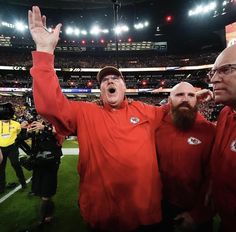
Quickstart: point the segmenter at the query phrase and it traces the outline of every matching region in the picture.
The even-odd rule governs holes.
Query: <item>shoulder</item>
[[[75,109],[88,108],[95,108],[99,106],[100,105],[96,102],[79,101],[78,101],[70,101],[70,103],[73,107],[73,109],[77,110]]]
[[[149,104],[139,101],[134,101],[129,104],[136,107],[138,107],[136,108],[151,110],[158,111],[162,112],[160,111],[164,112],[166,109],[166,107],[164,106],[157,106]]]
[[[223,108],[220,112],[220,116],[224,115],[228,115],[228,114],[232,113],[232,108],[231,108],[227,106],[223,107]]]
[[[20,123],[16,121],[12,120],[11,119],[11,123],[16,126],[19,127],[20,127]]]
[[[200,128],[204,131],[205,134],[210,135],[214,135],[216,130],[216,125],[209,121],[205,118],[204,117],[202,114],[198,113],[197,116],[197,122],[196,124],[197,128],[201,129]]]

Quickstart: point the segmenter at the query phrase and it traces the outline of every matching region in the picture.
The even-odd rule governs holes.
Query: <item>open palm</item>
[[[28,15],[28,19],[29,29],[33,39],[35,42],[37,51],[41,51],[46,52],[53,53],[57,43],[59,39],[59,35],[61,26],[61,24],[58,24],[52,32],[49,32],[46,28],[46,16],[41,16],[41,13],[39,7],[33,5],[32,10],[33,11],[29,10]]]

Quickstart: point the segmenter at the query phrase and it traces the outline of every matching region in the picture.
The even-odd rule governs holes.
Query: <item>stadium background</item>
[[[47,14],[48,29],[53,29],[57,23],[61,22],[63,26],[56,51],[55,66],[63,92],[71,99],[93,101],[99,99],[99,88],[96,79],[98,69],[106,65],[118,65],[124,74],[127,84],[127,96],[132,98],[156,105],[164,103],[168,96],[169,88],[181,81],[188,81],[198,88],[212,88],[206,75],[220,51],[226,47],[227,43],[235,43],[236,0],[196,1],[179,0],[175,1],[152,0],[120,1],[113,0],[85,1],[81,0],[47,1],[20,1],[8,0],[0,2],[0,102],[13,102],[19,115],[24,113],[25,103],[33,108],[33,102],[31,88],[32,83],[29,71],[32,64],[31,59],[31,51],[35,49],[27,27],[27,10],[34,5],[39,5],[46,16]],[[84,223],[80,217],[77,202],[78,176],[76,170],[78,156],[70,154],[70,150],[65,150],[59,173],[59,179],[58,192],[55,197],[56,207],[56,221],[45,231],[86,231]],[[24,190],[16,188],[0,196],[0,232],[14,232],[25,228],[36,222],[38,215],[38,199],[27,195],[30,188],[28,183],[28,188]],[[201,105],[200,109],[208,119],[215,121],[221,107],[211,102],[206,105]],[[7,166],[7,182],[17,182],[12,167]],[[78,145],[73,139],[64,143],[63,148],[77,149]],[[31,173],[26,171],[27,178],[30,178]],[[161,88],[158,94],[153,90]],[[116,8],[118,15],[114,14]],[[216,219],[216,231],[218,219]],[[114,30],[115,25],[119,27]]]

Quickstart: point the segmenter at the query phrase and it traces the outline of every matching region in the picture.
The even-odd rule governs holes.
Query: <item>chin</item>
[[[215,96],[215,100],[214,98],[215,102],[215,103],[219,104],[223,104],[227,105],[226,102],[227,104],[227,99],[223,99],[225,98],[219,96]]]

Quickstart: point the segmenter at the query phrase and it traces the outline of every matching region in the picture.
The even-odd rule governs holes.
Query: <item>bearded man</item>
[[[169,113],[164,118],[160,128],[156,132],[156,138],[157,152],[161,177],[163,185],[163,231],[174,231],[176,225],[182,231],[212,231],[211,214],[211,210],[204,206],[204,201],[208,183],[209,164],[211,149],[213,142],[215,131],[214,125],[209,122],[198,112],[196,92],[195,88],[190,84],[186,82],[182,82],[173,87],[169,99]]]

